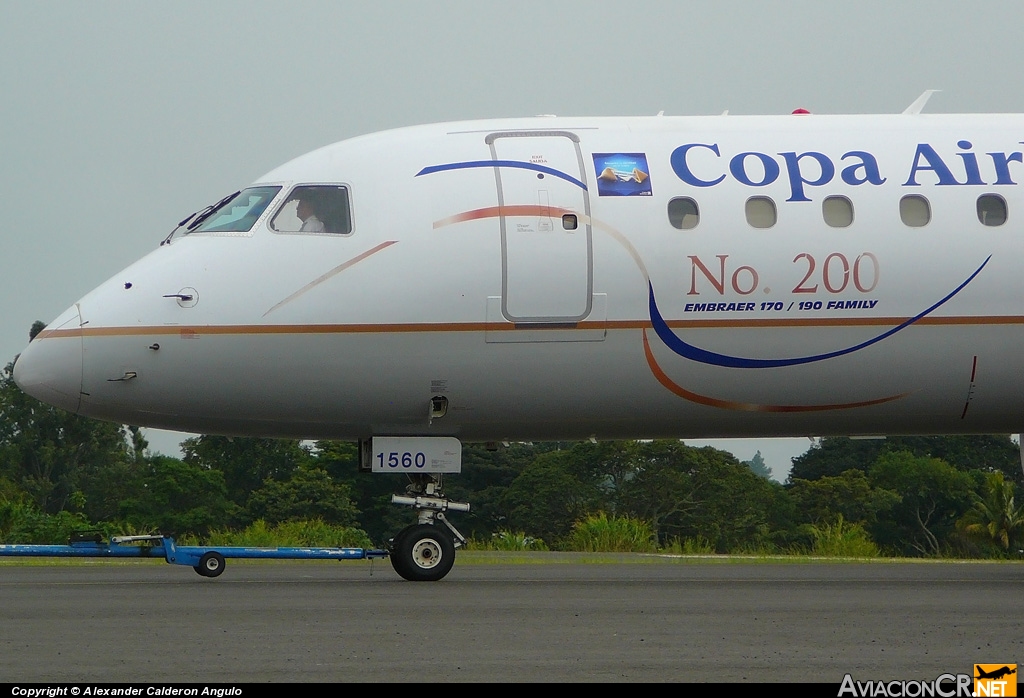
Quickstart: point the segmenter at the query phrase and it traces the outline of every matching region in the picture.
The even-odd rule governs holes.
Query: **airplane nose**
[[[23,391],[41,401],[68,411],[77,413],[80,407],[83,369],[82,365],[83,355],[79,311],[71,309],[51,324],[54,329],[48,328],[35,338],[16,360],[13,377],[15,382]]]

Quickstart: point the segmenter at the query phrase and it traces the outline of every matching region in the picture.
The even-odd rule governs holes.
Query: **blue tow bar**
[[[310,547],[290,547],[268,548],[212,546],[178,546],[172,537],[156,535],[113,536],[108,544],[97,535],[86,539],[74,539],[67,545],[36,545],[22,544],[0,545],[0,557],[80,557],[103,558],[162,558],[169,564],[192,566],[201,576],[216,577],[223,572],[226,559],[281,559],[304,560],[329,559],[346,560],[383,558],[388,556],[388,551],[379,549]]]

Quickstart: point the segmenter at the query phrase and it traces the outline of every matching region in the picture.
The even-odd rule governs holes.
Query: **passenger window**
[[[686,230],[695,228],[699,222],[699,211],[697,203],[692,198],[686,197],[672,198],[668,203],[668,216],[670,224],[677,229]]]
[[[823,218],[827,225],[834,228],[844,228],[850,226],[853,221],[853,206],[851,201],[847,198],[843,196],[831,196],[824,199],[822,203],[822,212]]]
[[[918,195],[908,195],[901,198],[899,206],[901,219],[904,224],[910,227],[922,227],[928,224],[930,220],[930,206],[928,201],[925,197]]]
[[[195,229],[192,233],[213,232],[248,232],[267,208],[282,187],[276,186],[250,188],[243,190],[214,212]]]
[[[303,185],[294,188],[271,221],[270,226],[275,232],[294,233],[344,235],[350,234],[352,229],[347,187],[332,185]]]
[[[752,197],[746,201],[745,211],[747,222],[754,228],[764,229],[772,227],[777,222],[777,214],[776,207],[772,199],[767,197]]]
[[[1007,206],[1005,201],[1001,196],[992,194],[986,194],[981,196],[977,200],[977,213],[979,220],[983,225],[990,226],[1000,226],[1004,224],[1007,218]]]

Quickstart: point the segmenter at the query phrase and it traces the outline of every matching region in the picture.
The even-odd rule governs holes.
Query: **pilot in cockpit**
[[[346,187],[335,185],[302,185],[294,188],[270,222],[269,227],[276,232],[345,235],[351,233],[351,227]]]
[[[325,231],[325,226],[320,216],[320,201],[312,191],[307,190],[297,197],[296,215],[302,222],[300,232],[320,233]]]

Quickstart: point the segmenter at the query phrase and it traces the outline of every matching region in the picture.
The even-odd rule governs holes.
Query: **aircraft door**
[[[502,252],[502,314],[510,321],[522,323],[569,323],[583,320],[591,313],[593,288],[592,238],[589,201],[584,164],[577,135],[566,131],[496,132],[486,137],[495,169]]]

